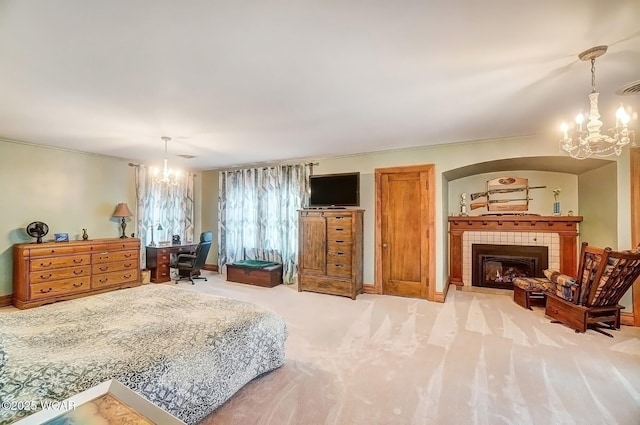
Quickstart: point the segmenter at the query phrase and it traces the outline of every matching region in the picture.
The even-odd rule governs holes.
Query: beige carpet
[[[204,425],[249,425],[324,424],[328,425],[415,424],[640,424],[640,328],[625,327],[612,338],[590,331],[581,335],[544,317],[544,310],[527,311],[518,306],[507,296],[468,292],[450,291],[444,304],[388,296],[360,295],[355,302],[347,298],[303,292],[282,285],[272,289],[227,282],[222,275],[208,274],[209,282],[180,283],[181,287],[258,303],[278,312],[288,323],[287,363],[282,367],[249,383],[225,404],[203,421]]]

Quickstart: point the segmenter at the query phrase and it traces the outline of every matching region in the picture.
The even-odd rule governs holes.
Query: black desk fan
[[[36,221],[31,223],[27,226],[26,231],[29,236],[37,238],[36,243],[42,243],[42,238],[48,233],[49,229],[47,223]]]

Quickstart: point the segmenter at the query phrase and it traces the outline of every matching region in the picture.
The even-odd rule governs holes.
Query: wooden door
[[[376,293],[430,299],[435,299],[434,278],[435,274],[433,244],[433,219],[434,213],[433,192],[430,188],[433,180],[433,165],[376,169]]]
[[[299,271],[305,274],[326,275],[326,254],[327,250],[326,245],[327,234],[326,221],[321,212],[315,212],[309,213],[302,210],[299,223],[300,228],[299,235]]]

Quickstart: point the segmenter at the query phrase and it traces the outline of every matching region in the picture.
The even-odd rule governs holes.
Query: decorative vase
[[[82,239],[84,240],[88,240],[89,238],[88,234],[87,233],[86,229],[83,228],[82,231]]]

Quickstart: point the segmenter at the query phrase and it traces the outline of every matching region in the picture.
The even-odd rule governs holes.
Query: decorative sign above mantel
[[[485,208],[489,211],[498,211],[503,212],[508,211],[517,212],[528,211],[529,199],[529,190],[543,188],[547,186],[529,186],[527,178],[513,177],[501,177],[487,181],[486,191],[473,193],[470,196],[472,201],[481,198],[486,198],[483,200],[470,203],[471,210],[479,208]]]

